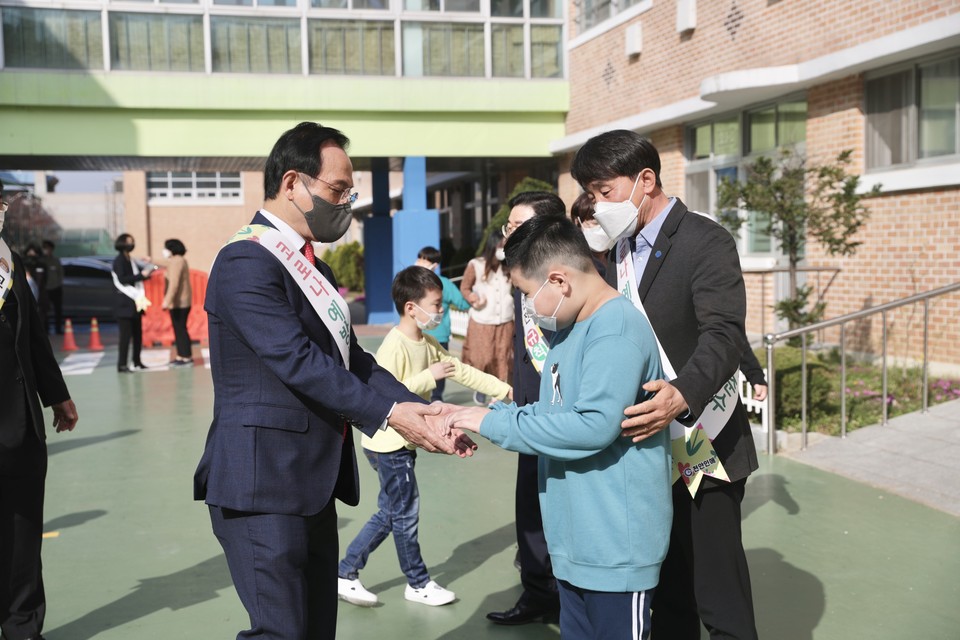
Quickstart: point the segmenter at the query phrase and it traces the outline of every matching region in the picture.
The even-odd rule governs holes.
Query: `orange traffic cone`
[[[76,344],[71,320],[68,317],[65,321],[63,344],[62,350],[67,351],[74,351],[78,350],[77,344]]]
[[[98,322],[96,318],[91,318],[89,350],[102,351],[104,348],[101,342]]]

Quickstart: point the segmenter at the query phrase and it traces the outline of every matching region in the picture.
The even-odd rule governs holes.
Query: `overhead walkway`
[[[237,599],[204,507],[191,499],[193,471],[202,449],[212,412],[211,373],[202,367],[122,376],[115,373],[115,333],[105,333],[106,354],[92,374],[67,378],[82,417],[74,434],[50,434],[44,557],[48,612],[45,634],[48,640],[109,640],[230,637],[244,626],[245,613]],[[760,637],[781,640],[847,640],[851,638],[952,640],[960,627],[960,519],[939,509],[786,457],[761,455],[761,469],[749,479],[743,510],[744,541],[751,570]],[[422,506],[420,533],[424,556],[435,580],[457,592],[458,600],[447,607],[429,608],[403,600],[403,582],[392,543],[387,542],[363,573],[364,585],[380,594],[383,605],[367,610],[340,603],[339,638],[352,639],[538,640],[559,638],[557,626],[492,627],[484,618],[486,612],[511,606],[520,593],[514,559],[513,501],[516,457],[481,440],[478,455],[469,461],[423,454],[417,459]],[[361,460],[362,501],[359,507],[338,506],[342,549],[375,508],[377,478]],[[943,421],[943,455],[956,457],[956,404],[936,408],[929,419]],[[923,456],[915,428],[893,424],[890,437],[902,431],[895,445],[901,459]],[[958,500],[955,467],[948,470],[932,462],[924,473],[941,477],[943,494]],[[853,437],[836,445],[847,449],[850,464],[866,464],[860,440]],[[471,393],[451,382],[447,399],[467,404]],[[381,338],[366,330],[360,340],[366,349],[375,349]]]

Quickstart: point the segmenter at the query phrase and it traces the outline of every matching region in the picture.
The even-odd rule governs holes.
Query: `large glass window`
[[[203,200],[234,200],[242,197],[240,172],[147,172],[147,191],[149,200],[163,200],[185,202]]]
[[[523,8],[524,4],[523,0],[491,0],[491,15],[497,17],[506,17],[523,18]]]
[[[561,26],[545,25],[531,25],[530,29],[531,37],[531,73],[532,77],[548,78],[559,77],[563,76],[563,55],[562,30]]]
[[[403,24],[403,72],[405,76],[439,76],[482,77],[484,73],[484,42],[483,25],[474,23],[414,23]]]
[[[213,71],[268,73],[299,73],[301,69],[300,24],[298,20],[278,18],[211,16],[210,23]]]
[[[582,33],[612,17],[639,3],[642,0],[580,0],[573,5],[579,9],[576,18],[578,34]]]
[[[748,147],[749,153],[765,153],[778,148],[796,144],[805,140],[805,132],[807,108],[806,101],[799,101],[786,102],[756,110],[747,113],[748,131]]]
[[[957,157],[960,153],[960,56],[956,54],[949,57],[926,61],[869,78],[866,83],[866,164],[868,169],[882,168],[912,164],[918,160]]]
[[[492,58],[492,74],[496,77],[524,77],[524,44],[523,25],[507,24],[493,24],[491,28]]]
[[[394,22],[317,20],[309,20],[310,72],[320,74],[388,75],[395,75]]]
[[[5,66],[14,68],[103,69],[103,51],[101,17],[100,11],[82,11],[23,8],[5,6],[2,11]]]
[[[109,13],[111,68],[122,70],[204,71],[203,30],[203,21],[200,15],[153,14],[148,13]]]
[[[563,18],[563,3],[559,0],[530,0],[530,17],[537,18]]]

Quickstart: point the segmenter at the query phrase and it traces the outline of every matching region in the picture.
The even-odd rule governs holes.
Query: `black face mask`
[[[352,216],[352,210],[349,202],[335,205],[328,202],[319,196],[310,193],[314,206],[308,211],[304,211],[293,201],[294,206],[304,215],[311,233],[316,241],[326,243],[336,241],[344,235],[349,227]]]

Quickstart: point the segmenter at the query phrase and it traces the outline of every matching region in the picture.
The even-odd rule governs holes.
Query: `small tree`
[[[733,181],[725,178],[718,187],[718,202],[721,209],[720,220],[735,231],[744,223],[737,213],[738,206],[766,217],[766,232],[777,241],[789,262],[789,296],[775,306],[776,316],[787,321],[791,329],[822,319],[825,306],[822,297],[811,305],[810,296],[812,289],[809,285],[799,287],[797,283],[797,267],[801,259],[806,237],[813,238],[823,246],[828,255],[854,255],[861,243],[852,238],[868,219],[869,212],[863,202],[864,198],[878,195],[881,185],[876,185],[866,194],[857,193],[860,176],[848,173],[852,150],[842,151],[832,163],[808,166],[805,159],[785,148],[777,158],[761,157],[746,167],[747,174],[745,182]]]

